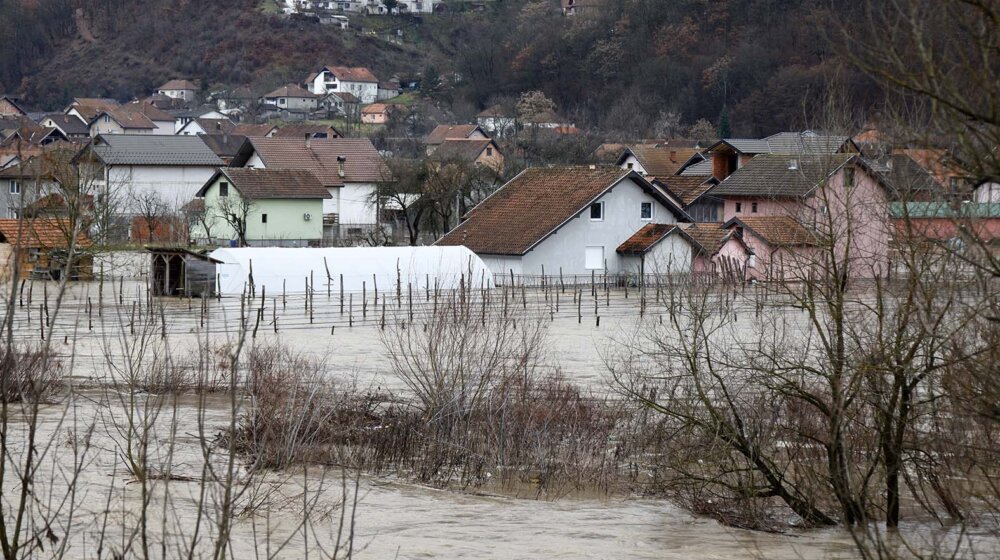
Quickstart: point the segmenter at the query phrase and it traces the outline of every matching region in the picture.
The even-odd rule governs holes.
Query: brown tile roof
[[[748,229],[769,244],[775,246],[786,246],[815,245],[817,241],[816,234],[807,228],[797,220],[789,216],[760,216],[756,217],[749,217],[733,218],[722,226],[728,230],[734,226],[741,226]]]
[[[243,196],[251,200],[274,199],[328,199],[332,197],[327,189],[323,187],[313,173],[303,170],[285,170],[242,168],[221,168],[206,184],[196,196],[204,196],[207,190],[216,180],[221,175],[228,177],[232,185]]]
[[[713,195],[729,196],[799,197],[808,195],[842,166],[853,160],[861,164],[861,159],[850,154],[810,155],[777,155],[765,154],[756,156],[739,168],[712,190]]]
[[[149,102],[144,101],[126,104],[119,108],[131,112],[137,112],[142,114],[153,121],[175,121],[174,116],[159,108]]]
[[[711,177],[699,176],[667,176],[665,177],[657,177],[657,182],[661,183],[686,206],[691,204],[717,184]]]
[[[71,109],[75,108],[77,112],[85,119],[89,125],[98,115],[105,111],[112,110],[120,105],[115,101],[107,99],[91,98],[76,98],[70,108]]]
[[[363,108],[361,112],[363,114],[380,114],[388,112],[388,105],[381,103],[373,103]]]
[[[649,176],[660,178],[675,175],[685,162],[699,151],[695,149],[675,147],[661,144],[639,144],[630,146],[621,157],[621,161],[630,153],[634,155]]]
[[[450,160],[455,161],[474,162],[489,146],[493,146],[495,150],[499,150],[491,139],[447,139],[438,147],[430,157],[434,160],[441,161]]]
[[[17,247],[26,248],[64,248],[68,246],[70,226],[66,220],[50,219],[19,220],[15,219],[0,219],[0,242],[9,243]],[[82,231],[77,236],[77,246],[82,248],[90,245],[90,241]]]
[[[291,138],[304,139],[307,134],[313,137],[318,134],[327,134],[329,138],[336,138],[341,136],[335,128],[329,125],[317,124],[289,124],[278,129],[274,135],[277,138]]]
[[[256,151],[264,163],[265,167],[271,169],[295,169],[311,171],[325,187],[342,186],[346,183],[373,183],[391,180],[391,173],[379,154],[368,139],[349,139],[343,138],[310,140],[308,147],[304,138],[250,138],[241,151],[231,164],[234,168],[244,166],[252,153]],[[344,176],[340,176],[338,158],[344,158]]]
[[[265,137],[278,127],[270,124],[237,124],[230,133],[247,137]]]
[[[173,79],[160,86],[157,90],[193,90],[197,91],[199,89],[197,85],[190,81],[182,79]]]
[[[266,98],[279,98],[283,97],[306,98],[316,98],[317,96],[295,84],[290,84],[280,87],[264,96]]]
[[[677,227],[676,224],[646,224],[617,248],[617,253],[624,254],[636,255],[645,253]]]
[[[684,232],[705,252],[712,255],[719,251],[724,243],[732,235],[732,231],[723,229],[722,224],[714,223],[698,223],[686,228]]]
[[[102,114],[107,114],[120,125],[125,129],[153,129],[157,128],[150,118],[139,112],[130,112],[123,107],[119,107],[98,113],[98,117]]]
[[[379,81],[371,71],[364,67],[327,66],[326,69],[335,75],[340,81],[359,82],[365,82],[376,83]]]
[[[437,242],[438,245],[464,245],[476,253],[510,255],[522,255],[566,221],[585,209],[595,198],[633,173],[616,167],[561,166],[528,168],[469,212],[465,221]]]
[[[476,124],[468,124],[466,125],[439,125],[430,133],[425,138],[425,143],[431,145],[438,145],[442,143],[447,139],[467,139],[477,130],[481,130]]]

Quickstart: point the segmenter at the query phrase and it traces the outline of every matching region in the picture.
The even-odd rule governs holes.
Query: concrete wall
[[[305,110],[309,111],[317,109],[318,105],[318,99],[314,98],[292,97],[281,97],[277,98],[268,98],[265,100],[280,109],[299,110]]]
[[[374,184],[364,184],[350,183],[339,189],[339,211],[341,224],[377,224],[376,208],[372,201],[373,195],[376,191]]]

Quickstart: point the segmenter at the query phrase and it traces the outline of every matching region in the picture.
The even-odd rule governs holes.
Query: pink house
[[[723,198],[723,228],[739,236],[753,254],[746,259],[747,277],[760,280],[803,278],[827,269],[856,278],[869,278],[883,274],[888,270],[889,228],[887,186],[883,177],[858,155],[849,152],[817,155],[786,155],[762,154],[749,159],[711,191],[712,196]]]

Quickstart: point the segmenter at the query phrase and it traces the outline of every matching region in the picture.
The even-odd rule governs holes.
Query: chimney
[[[305,144],[306,148],[310,148],[311,146],[312,135],[306,132],[305,137]]]
[[[676,163],[677,160],[676,159],[677,152],[675,150],[671,150],[670,153],[670,161]]]
[[[798,161],[797,159],[793,159],[789,161],[788,168],[790,170],[797,170],[798,168]]]
[[[215,125],[217,131],[222,129],[221,123],[220,122],[216,122]]]
[[[345,172],[346,157],[342,156],[337,156],[338,166],[338,173],[341,178],[344,178],[346,173]]]

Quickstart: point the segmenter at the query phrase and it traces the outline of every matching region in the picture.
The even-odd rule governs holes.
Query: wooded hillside
[[[540,90],[557,103],[558,112],[584,127],[595,127],[613,137],[674,136],[702,118],[733,134],[754,135],[809,126],[811,101],[825,96],[831,82],[846,92],[860,113],[880,98],[878,88],[839,62],[826,35],[853,8],[842,5],[832,14],[823,0],[607,0],[604,8],[570,17],[562,15],[557,0],[510,0],[489,5],[485,12],[455,12],[421,18],[356,18],[346,33],[301,17],[283,18],[262,12],[258,0],[33,0],[0,0],[0,32],[11,40],[0,42],[0,90],[20,95],[29,106],[52,108],[78,96],[106,96],[124,99],[143,94],[172,77],[200,80],[204,88],[241,85],[264,87],[300,79],[318,64],[333,63],[368,66],[380,76],[435,71],[443,77],[432,97],[462,120],[496,101],[530,90]],[[403,44],[394,44],[364,31],[403,29]]]

